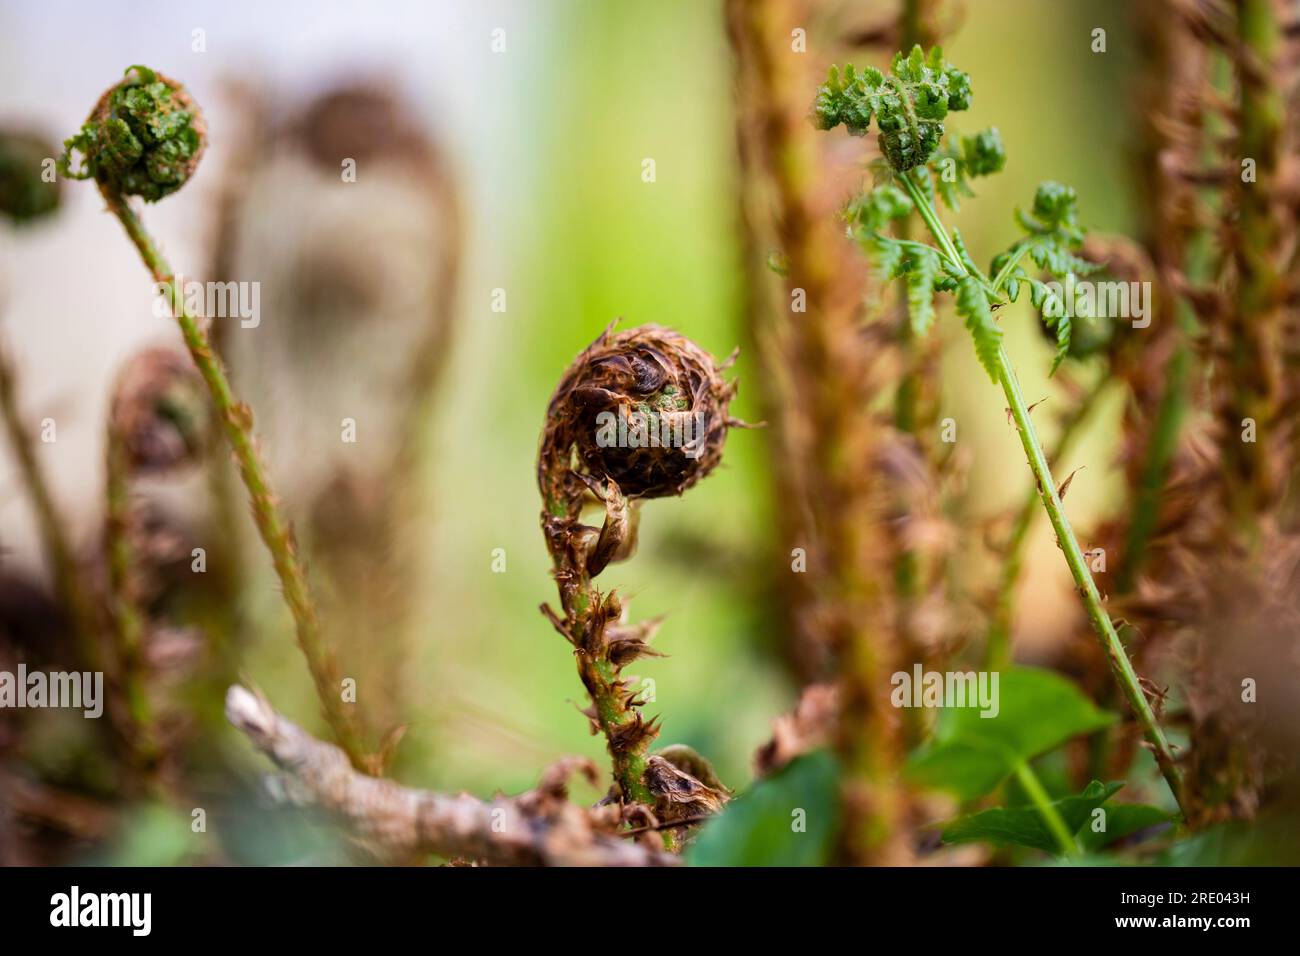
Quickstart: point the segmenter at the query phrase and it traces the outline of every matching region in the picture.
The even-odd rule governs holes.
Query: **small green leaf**
[[[959,281],[956,296],[957,312],[965,319],[966,325],[974,340],[976,352],[981,364],[996,385],[998,378],[998,357],[1001,346],[1002,330],[993,319],[984,289],[976,278],[968,276]]]
[[[1113,722],[1116,716],[1100,710],[1067,679],[1048,671],[1028,668],[1015,668],[999,673],[997,716],[984,719],[976,707],[945,709],[934,741],[912,755],[906,766],[907,777],[917,784],[950,791],[962,799],[973,799],[994,790],[1018,765],[1076,736],[1105,728]]]
[[[840,817],[838,764],[832,754],[824,750],[801,756],[779,772],[758,782],[728,805],[723,813],[706,823],[686,854],[690,866],[818,866],[827,862]]]
[[[904,247],[900,244],[878,236],[872,235],[860,241],[860,245],[871,263],[874,276],[880,283],[885,283],[895,278],[901,273],[905,256]]]
[[[954,228],[952,231],[952,237],[953,243],[957,251],[961,262],[971,276],[977,275],[979,271],[972,258],[964,242],[963,238],[959,229]]]
[[[1170,823],[1177,819],[1176,815],[1154,806],[1142,804],[1117,804],[1106,808],[1105,832],[1093,832],[1090,822],[1078,831],[1077,839],[1086,851],[1099,850],[1123,838],[1141,830]]]
[[[972,136],[963,136],[961,141],[963,168],[967,175],[973,177],[983,177],[999,172],[1005,167],[1006,155],[999,131],[996,127],[991,127]]]
[[[933,300],[935,281],[939,271],[939,260],[936,252],[917,252],[912,255],[912,267],[907,274],[907,295],[909,315],[912,331],[918,337],[926,334],[933,323],[935,312]]]
[[[1032,847],[1055,855],[1060,849],[1043,821],[1042,815],[1033,807],[993,808],[943,823],[941,837],[945,843],[986,842],[1001,846],[1014,845]],[[1087,823],[1093,811],[1124,786],[1123,782],[1103,783],[1093,780],[1081,794],[1054,801],[1052,804],[1070,832],[1075,833]]]
[[[845,211],[846,218],[870,232],[878,232],[891,222],[906,218],[914,210],[911,201],[903,191],[892,185],[882,185],[858,197],[850,203]]]

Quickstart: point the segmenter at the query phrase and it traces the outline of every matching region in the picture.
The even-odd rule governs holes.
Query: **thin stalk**
[[[1102,598],[1092,578],[1082,551],[1064,512],[1055,482],[1035,430],[1017,378],[1004,346],[1000,347],[996,357],[996,372],[1021,439],[1028,462],[1036,480],[1041,500],[1090,619],[1111,665],[1112,672],[1126,697],[1176,801],[1186,817],[1183,781],[1168,743],[1150,707],[1122,642],[1102,603]],[[909,173],[900,176],[905,188],[939,246],[958,266],[963,276],[969,274],[938,216]],[[977,270],[975,277],[988,282]]]
[[[144,645],[147,628],[146,618],[136,598],[130,579],[134,558],[130,537],[130,471],[123,445],[111,427],[109,431],[106,475],[106,525],[105,548],[109,587],[108,605],[115,645],[117,674],[124,695],[131,739],[127,743],[139,769],[149,778],[154,774],[161,754],[154,729],[144,664]]]
[[[586,640],[586,636],[599,633],[601,596],[584,562],[575,560],[571,544],[573,520],[566,520],[570,505],[556,491],[546,497],[547,512],[554,523],[544,523],[545,537],[554,563],[554,575],[559,587],[559,596],[566,620],[564,628],[570,635],[581,635],[574,645],[580,678],[591,698],[596,722],[608,742],[613,776],[625,800],[654,806],[657,799],[644,780],[652,735],[634,733],[642,719],[622,691],[618,670],[600,649],[599,642]]]
[[[1035,773],[1026,762],[1021,761],[1016,764],[1015,773],[1018,781],[1040,814],[1065,857],[1079,855],[1078,845]]]
[[[234,396],[223,367],[197,317],[186,306],[184,294],[164,256],[124,197],[104,191],[109,210],[118,218],[155,281],[167,287],[170,304],[188,350],[209,391],[248,494],[256,527],[271,556],[286,601],[294,620],[298,644],[305,657],[326,718],[339,743],[359,771],[369,768],[353,714],[343,703],[336,659],[325,640],[290,527],[282,515],[252,435],[252,411]]]
[[[1010,644],[1015,590],[1022,572],[1029,532],[1039,508],[1039,496],[1036,489],[1030,489],[1016,517],[1003,557],[1003,564],[993,614],[986,642],[986,656],[988,669],[998,670],[1009,665],[1011,661]],[[1049,457],[1049,464],[1054,467],[1065,457],[1079,433],[1082,423],[1088,418],[1109,381],[1103,374],[1085,395],[1062,426],[1056,445]]]
[[[26,423],[18,410],[15,376],[7,354],[0,350],[0,414],[24,483],[32,502],[43,548],[57,594],[68,612],[77,648],[84,664],[91,670],[99,670],[101,665],[98,616],[88,592],[82,587],[79,569],[63,522],[34,450],[34,440]]]

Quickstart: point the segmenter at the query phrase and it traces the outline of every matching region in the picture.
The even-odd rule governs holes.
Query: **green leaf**
[[[990,274],[997,275],[1014,257],[1018,262],[1031,261],[1041,270],[1062,281],[1071,275],[1085,275],[1099,270],[1099,266],[1080,257],[1073,250],[1081,245],[1085,233],[1078,223],[1077,197],[1073,189],[1056,182],[1045,182],[1037,188],[1031,213],[1027,215],[1017,208],[1016,219],[1026,235],[993,259]],[[1052,331],[1056,347],[1051,373],[1055,372],[1065,358],[1071,354],[1072,324],[1062,301],[1050,294],[1048,288],[1018,265],[1013,268],[1005,282],[1007,297],[1013,301],[1017,298],[1020,281],[1027,281],[1031,287],[1031,300],[1040,313],[1047,328]],[[1052,310],[1044,311],[1044,303],[1054,303]]]
[[[983,287],[978,280],[970,275],[957,282],[956,305],[958,313],[965,319],[966,325],[974,340],[976,352],[981,364],[996,385],[998,378],[997,364],[1003,332],[993,319]]]
[[[994,127],[971,136],[962,136],[958,145],[951,136],[927,164],[935,177],[936,188],[945,205],[954,211],[959,211],[961,198],[975,196],[967,179],[985,176],[1001,171],[1005,164],[1006,157],[999,131]]]
[[[890,222],[906,218],[914,210],[911,201],[903,191],[892,185],[882,185],[858,197],[848,205],[845,214],[849,221],[862,227],[869,232],[879,232]]]
[[[941,837],[944,843],[986,842],[1001,846],[1015,845],[1036,848],[1052,854],[1059,853],[1059,847],[1043,821],[1042,815],[1033,807],[993,808],[943,823]],[[1103,783],[1093,780],[1081,794],[1055,800],[1052,804],[1070,832],[1075,833],[1088,822],[1093,811],[1124,786],[1123,782]]]
[[[946,206],[954,211],[959,211],[961,198],[975,196],[966,181],[966,173],[961,155],[957,148],[949,141],[942,150],[931,159],[928,166],[934,177],[935,186],[938,194]]]
[[[935,281],[939,271],[939,255],[933,251],[919,252],[912,254],[911,268],[907,275],[907,297],[910,322],[913,333],[918,336],[925,335],[933,323],[935,312],[933,300]]]
[[[779,772],[758,782],[728,805],[723,813],[707,822],[685,855],[690,866],[818,866],[827,862],[840,817],[838,766],[834,756],[825,750],[801,756]]]
[[[962,264],[970,275],[974,276],[978,275],[979,271],[972,258],[964,242],[963,238],[959,229],[954,228],[952,231],[952,238],[953,244],[957,251]]]
[[[994,790],[1018,765],[1076,736],[1105,728],[1113,722],[1116,716],[1100,710],[1067,679],[1048,671],[1028,668],[1015,668],[999,673],[998,714],[985,719],[976,708],[950,708],[943,712],[934,741],[913,754],[906,766],[907,777],[917,784],[950,791],[962,799],[973,799]]]
[[[996,127],[991,127],[972,136],[964,136],[961,141],[962,163],[965,173],[971,177],[984,177],[1001,171],[1005,167],[1006,155],[999,131]]]
[[[1090,822],[1078,831],[1077,838],[1082,847],[1087,851],[1099,850],[1123,838],[1141,830],[1173,822],[1178,817],[1156,806],[1141,804],[1116,804],[1106,809],[1105,832],[1094,832]]]
[[[1055,373],[1070,351],[1072,326],[1070,317],[1063,311],[1059,315],[1046,317],[1048,328],[1054,331],[1056,339],[1056,348],[1052,365],[1049,372],[1049,377]]]
[[[871,263],[874,276],[880,283],[885,283],[897,277],[903,267],[905,255],[904,247],[898,243],[873,235],[861,240],[860,245]]]

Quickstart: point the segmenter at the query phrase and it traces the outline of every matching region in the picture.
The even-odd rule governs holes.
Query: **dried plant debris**
[[[342,822],[354,836],[383,856],[408,858],[430,854],[497,865],[562,865],[641,866],[672,865],[677,858],[650,844],[616,835],[625,820],[617,807],[584,808],[567,800],[567,780],[578,771],[594,784],[597,772],[589,760],[568,757],[545,772],[537,788],[513,798],[499,797],[487,802],[466,794],[450,795],[412,789],[356,772],[341,749],[317,740],[275,712],[266,699],[236,685],[227,693],[226,717],[285,773],[280,793],[287,802],[306,808],[315,808]]]
[[[754,762],[755,773],[759,776],[767,776],[781,769],[798,757],[827,745],[833,738],[839,716],[839,692],[835,684],[814,684],[805,688],[791,713],[782,715],[773,722],[771,739],[756,751]]]

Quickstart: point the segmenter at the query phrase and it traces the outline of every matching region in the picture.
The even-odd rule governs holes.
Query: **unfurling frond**
[[[1027,234],[993,259],[991,267],[997,292],[1004,289],[1009,300],[1016,301],[1022,282],[1031,285],[1031,301],[1055,336],[1056,352],[1052,369],[1053,373],[1070,352],[1072,327],[1065,304],[1047,285],[1030,276],[1022,263],[1027,258],[1041,270],[1059,280],[1095,272],[1099,266],[1080,257],[1074,252],[1083,242],[1084,233],[1078,222],[1077,197],[1073,188],[1054,182],[1045,182],[1038,187],[1030,214],[1016,210],[1016,220]]]
[[[850,64],[842,70],[832,66],[827,82],[819,88],[814,105],[814,119],[819,128],[829,130],[843,123],[852,135],[864,135],[875,116],[881,150],[895,171],[904,172],[927,163],[944,135],[943,121],[948,112],[969,109],[971,97],[971,78],[945,61],[940,48],[934,48],[927,57],[917,45],[908,56],[896,55],[888,75],[869,67],[858,73]]]

